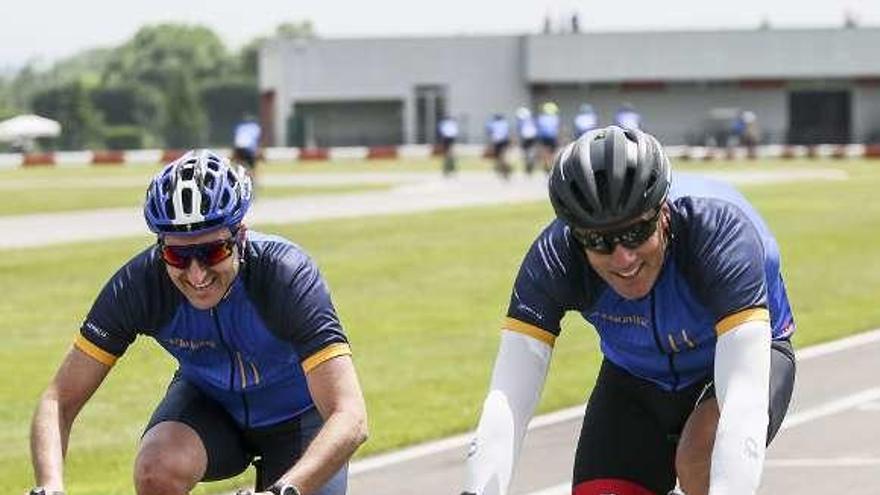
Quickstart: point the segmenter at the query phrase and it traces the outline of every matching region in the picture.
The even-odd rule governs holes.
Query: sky
[[[520,34],[540,31],[545,16],[558,26],[577,13],[582,31],[699,30],[755,28],[765,21],[778,28],[829,27],[842,26],[847,11],[862,25],[880,27],[880,0],[617,0],[431,0],[149,0],[110,1],[106,0],[4,0],[4,14],[0,23],[0,73],[11,71],[30,61],[45,64],[88,48],[113,46],[123,43],[144,25],[165,22],[174,22],[206,25],[217,33],[232,50],[257,36],[270,34],[279,23],[311,20],[319,37],[377,37],[431,35]]]

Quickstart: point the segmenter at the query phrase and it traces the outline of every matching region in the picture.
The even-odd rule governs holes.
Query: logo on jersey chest
[[[636,314],[628,315],[618,315],[601,312],[595,312],[591,315],[597,319],[617,325],[633,325],[645,328],[649,328],[649,319],[644,316]]]
[[[216,342],[212,340],[193,340],[174,337],[176,338],[169,338],[164,340],[168,345],[182,350],[195,351],[205,348],[215,349],[217,346]]]

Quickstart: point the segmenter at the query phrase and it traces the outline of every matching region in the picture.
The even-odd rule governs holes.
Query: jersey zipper
[[[219,317],[219,316],[213,307],[210,311],[217,329],[220,340],[225,349],[226,349],[230,364],[229,385],[230,392],[234,392],[235,371],[237,367],[236,359],[231,347],[223,336],[223,332]],[[242,399],[244,418],[244,423],[245,427],[249,426],[249,407],[244,389],[245,383],[242,381],[241,399]]]
[[[653,292],[650,296],[651,306],[651,321],[652,331],[656,346],[660,352],[666,355],[670,371],[673,378],[673,385],[672,390],[677,391],[679,386],[680,378],[675,365],[675,354],[672,350],[668,351],[663,348],[659,334],[659,330],[657,326],[656,301]]]

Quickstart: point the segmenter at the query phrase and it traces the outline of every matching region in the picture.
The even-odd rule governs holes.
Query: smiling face
[[[585,248],[585,253],[590,264],[600,277],[608,283],[616,293],[627,299],[638,299],[644,297],[650,292],[658,277],[663,265],[667,243],[668,210],[665,205],[659,217],[657,227],[653,234],[640,245],[634,248],[628,248],[620,244],[616,245],[611,253],[604,254]],[[640,222],[640,218],[629,224]]]
[[[174,284],[195,308],[203,310],[209,309],[217,305],[226,294],[237,274],[240,266],[238,252],[239,246],[235,246],[231,255],[211,266],[204,266],[204,263],[195,258],[191,260],[186,268],[177,268],[166,263],[166,271]],[[209,243],[231,238],[231,232],[227,227],[195,236],[165,235],[162,243],[168,246],[188,246]]]

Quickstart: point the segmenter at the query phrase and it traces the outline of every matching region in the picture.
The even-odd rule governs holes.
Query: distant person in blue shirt
[[[240,123],[235,126],[233,134],[234,147],[233,156],[233,160],[245,166],[249,173],[253,175],[257,159],[262,131],[260,125],[252,115],[245,115]]]
[[[541,113],[537,116],[538,139],[542,146],[542,160],[544,165],[545,171],[549,172],[554,154],[558,145],[558,140],[560,124],[559,110],[558,106],[555,102],[549,101],[542,104]]]
[[[737,138],[739,146],[745,146],[752,153],[759,140],[759,132],[757,126],[757,118],[754,112],[747,110],[739,111],[738,117],[734,120],[731,132]]]
[[[527,174],[531,174],[535,167],[536,157],[536,149],[535,145],[538,133],[535,121],[529,108],[523,106],[517,109],[516,114],[517,133],[524,160],[524,169]]]
[[[575,140],[583,134],[598,127],[599,123],[597,114],[591,105],[587,104],[584,104],[580,106],[578,114],[575,117],[573,121],[573,138]]]
[[[501,177],[505,179],[509,178],[512,169],[506,159],[507,150],[510,143],[510,127],[509,123],[502,113],[495,113],[486,125],[486,129],[488,137],[492,147],[492,155],[494,160],[495,170]]]
[[[448,176],[455,172],[456,168],[456,162],[453,148],[456,140],[459,134],[459,127],[457,122],[452,116],[444,116],[438,123],[437,131],[438,135],[440,150],[443,157],[443,165],[442,169],[444,176]]]
[[[642,130],[642,119],[639,113],[637,112],[632,104],[627,102],[622,104],[615,114],[614,124],[624,129],[635,130]]]

